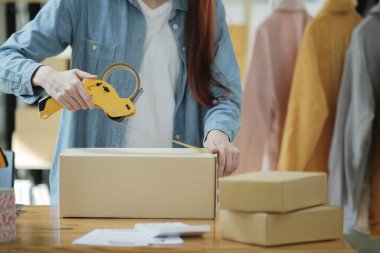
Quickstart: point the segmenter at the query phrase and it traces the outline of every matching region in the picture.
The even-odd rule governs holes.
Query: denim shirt
[[[47,57],[55,55],[64,50],[69,44],[72,48],[71,68],[76,68],[100,76],[108,65],[119,62],[128,63],[138,71],[141,64],[146,28],[145,19],[136,0],[49,0],[34,20],[30,22],[20,31],[12,35],[0,49],[0,89],[4,92],[23,97],[26,102],[33,103],[40,97],[43,89],[32,86],[31,79],[34,73],[41,65],[41,61]],[[216,79],[232,91],[225,100],[221,100],[213,109],[204,108],[195,101],[187,84],[186,49],[185,31],[188,0],[173,0],[173,8],[169,23],[177,42],[177,49],[181,60],[180,73],[175,95],[176,104],[174,118],[173,137],[189,144],[201,147],[209,130],[218,129],[227,134],[232,142],[240,126],[241,89],[240,75],[225,19],[225,12],[221,0],[216,0],[216,43],[213,70]],[[52,206],[58,204],[59,183],[59,155],[63,149],[74,147],[108,147],[119,148],[123,146],[126,132],[126,128],[113,122],[99,109],[79,111],[74,113],[64,110],[62,114],[55,154],[50,175],[51,201]],[[134,81],[120,73],[116,73],[109,79],[121,97],[129,97],[133,88],[124,84]],[[225,94],[222,90],[212,86],[212,91],[216,97]]]

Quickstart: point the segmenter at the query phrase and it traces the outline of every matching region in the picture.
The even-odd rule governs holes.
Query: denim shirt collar
[[[188,11],[188,0],[173,0],[173,9],[175,10]]]
[[[179,10],[184,11],[188,11],[188,0],[172,0],[173,2],[173,9],[174,11]],[[140,9],[140,7],[137,1],[138,0],[128,0],[130,3],[139,9]]]
[[[173,1],[173,5],[171,13],[169,20],[171,21],[176,17],[177,11],[177,10],[187,12],[188,10],[188,0],[170,0]],[[141,12],[141,8],[138,3],[137,0],[128,0],[130,3],[131,4],[135,7]]]

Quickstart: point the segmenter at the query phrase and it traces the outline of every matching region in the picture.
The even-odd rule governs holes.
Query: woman
[[[224,8],[220,0],[109,0],[50,0],[36,17],[19,32],[15,33],[0,49],[0,87],[4,92],[22,96],[26,102],[32,103],[36,101],[44,90],[66,108],[62,115],[57,146],[50,176],[51,204],[55,205],[58,201],[58,156],[63,149],[70,147],[133,147],[135,143],[131,139],[137,141],[137,146],[153,147],[162,146],[151,140],[145,141],[144,136],[134,137],[137,133],[109,120],[101,110],[85,110],[94,109],[94,105],[80,83],[83,78],[96,78],[108,65],[118,62],[128,63],[139,71],[145,92],[137,104],[138,115],[130,119],[130,124],[168,134],[178,140],[196,146],[203,146],[213,153],[218,153],[218,176],[229,175],[238,167],[239,151],[231,143],[239,127],[241,92],[240,76],[226,24]],[[57,54],[65,49],[69,44],[73,50],[71,66],[72,70],[60,72],[39,63],[46,57]],[[130,87],[124,84],[114,86],[121,97],[128,97]],[[120,75],[116,74],[108,81],[115,85]],[[122,81],[126,83],[132,82],[127,78]]]

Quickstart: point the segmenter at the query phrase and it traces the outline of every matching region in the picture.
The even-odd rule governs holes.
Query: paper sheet
[[[154,238],[133,229],[96,229],[78,239],[73,241],[74,246],[75,245],[105,246],[135,247],[141,247],[151,245],[169,245],[182,244],[183,240],[179,237],[166,237]]]

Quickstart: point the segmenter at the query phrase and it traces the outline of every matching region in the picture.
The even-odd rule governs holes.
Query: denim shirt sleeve
[[[21,30],[13,34],[0,48],[0,90],[6,93],[12,94],[23,97],[26,103],[32,103],[36,101],[44,90],[41,88],[33,87],[31,81],[33,75],[38,68],[42,66],[41,61],[50,56],[56,55],[64,50],[70,44],[73,37],[73,28],[76,21],[74,13],[75,7],[77,1],[69,0],[49,0],[33,21],[30,22]]]
[[[237,63],[225,18],[225,11],[221,0],[217,0],[216,2],[217,20],[217,40],[216,49],[214,57],[214,74],[216,79],[231,90],[231,94],[225,94],[225,92],[219,88],[212,86],[212,93],[217,97],[227,95],[227,99],[219,101],[217,105],[206,112],[204,120],[205,124],[205,132],[204,141],[205,141],[209,132],[214,129],[219,130],[227,134],[231,142],[233,141],[240,127],[240,115],[242,96],[242,91],[239,67]]]

